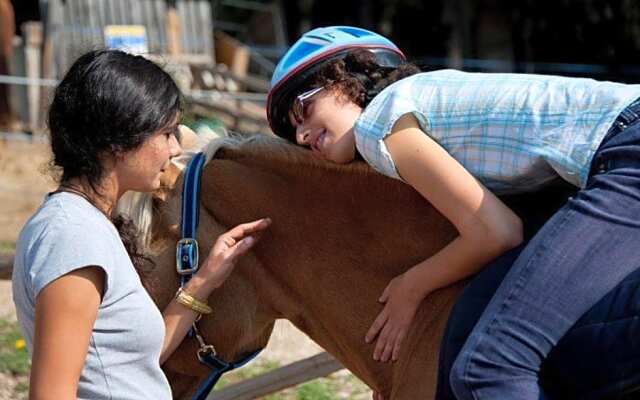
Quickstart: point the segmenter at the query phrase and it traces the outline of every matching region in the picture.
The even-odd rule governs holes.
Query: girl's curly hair
[[[348,53],[345,58],[331,61],[312,78],[310,86],[306,90],[317,87],[324,87],[330,90],[335,90],[362,108],[366,107],[376,95],[389,85],[404,78],[420,72],[419,68],[415,65],[410,63],[404,63],[395,68],[383,67],[377,64],[375,54],[365,49],[358,49]]]

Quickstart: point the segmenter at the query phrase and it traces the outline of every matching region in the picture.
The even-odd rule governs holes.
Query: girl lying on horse
[[[362,159],[382,174],[412,186],[455,226],[460,235],[441,251],[393,279],[379,297],[384,306],[363,340],[375,342],[373,357],[381,361],[395,360],[419,303],[428,293],[473,275],[493,259],[522,243],[522,222],[496,195],[531,192],[561,179],[575,186],[577,190],[520,252],[468,338],[450,371],[451,387],[457,399],[544,399],[538,376],[542,362],[571,326],[610,290],[638,268],[640,248],[640,86],[578,78],[520,74],[468,73],[449,69],[423,73],[405,61],[404,55],[392,42],[375,33],[352,27],[339,26],[315,29],[302,36],[281,59],[273,75],[267,108],[270,125],[277,135],[309,148],[315,156],[340,164]],[[441,389],[437,397],[446,398]]]

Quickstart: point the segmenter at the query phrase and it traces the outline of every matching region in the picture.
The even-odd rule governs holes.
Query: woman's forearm
[[[159,363],[163,364],[175,350],[183,340],[198,315],[196,312],[177,302],[175,298],[166,306],[163,314],[165,325],[165,337]],[[212,284],[210,280],[198,274],[197,274],[185,285],[184,289],[187,293],[199,300],[205,301],[209,296],[216,286]]]
[[[246,253],[257,241],[256,237],[272,223],[268,217],[262,219],[239,225],[218,237],[208,257],[200,266],[198,271],[183,289],[190,295],[205,302],[213,290],[224,282],[235,266],[239,257]],[[197,313],[182,305],[173,299],[165,309],[163,313],[166,332],[160,359],[161,364],[165,362],[182,341],[197,317]]]

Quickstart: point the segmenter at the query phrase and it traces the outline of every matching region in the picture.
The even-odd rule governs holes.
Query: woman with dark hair
[[[452,367],[450,384],[458,399],[544,399],[538,376],[543,360],[558,341],[587,310],[639,266],[640,247],[640,86],[543,75],[468,73],[448,69],[423,73],[405,63],[404,55],[391,41],[375,33],[353,27],[339,26],[313,29],[296,42],[282,58],[274,73],[267,106],[270,125],[276,134],[311,149],[316,156],[337,163],[348,163],[360,156],[379,173],[405,182],[417,190],[456,227],[460,235],[440,251],[392,280],[380,296],[383,308],[365,336],[366,342],[376,341],[372,356],[378,361],[396,360],[419,303],[431,292],[472,275],[489,262],[523,242],[522,221],[495,195],[531,192],[562,178],[579,189],[524,247],[485,310]]]
[[[47,195],[42,205],[24,226],[18,240],[13,275],[14,300],[19,321],[32,358],[30,399],[171,399],[170,386],[160,367],[179,344],[199,314],[209,309],[203,300],[226,279],[239,257],[253,246],[256,233],[266,228],[270,220],[264,219],[239,226],[220,236],[194,276],[161,314],[143,287],[136,271],[144,257],[137,247],[134,228],[122,218],[113,219],[113,210],[119,198],[128,190],[150,192],[159,188],[161,175],[172,159],[182,152],[176,136],[181,112],[181,93],[168,74],[145,58],[110,49],[86,53],[74,63],[56,90],[49,114],[53,163],[62,172],[58,189]]]

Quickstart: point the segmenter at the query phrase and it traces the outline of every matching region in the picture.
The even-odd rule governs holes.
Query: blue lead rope
[[[176,245],[176,266],[177,272],[180,276],[180,286],[183,287],[191,278],[198,268],[199,258],[199,249],[196,234],[199,218],[199,207],[200,179],[205,161],[205,155],[201,152],[195,155],[189,162],[186,168],[182,194],[181,231],[181,238]],[[201,347],[198,351],[197,356],[198,360],[212,370],[208,377],[200,385],[191,400],[205,400],[209,393],[224,373],[241,367],[256,357],[262,349],[256,351],[234,363],[228,363],[217,356],[213,347],[201,343]],[[189,337],[196,334],[196,329],[192,328],[189,333]],[[198,334],[198,341],[203,340]]]
[[[215,356],[199,358],[202,363],[210,367],[212,371],[202,384],[201,384],[192,398],[192,400],[205,400],[208,395],[224,373],[243,366],[255,358],[260,353],[262,349],[250,354],[238,362],[236,363],[228,363]]]

